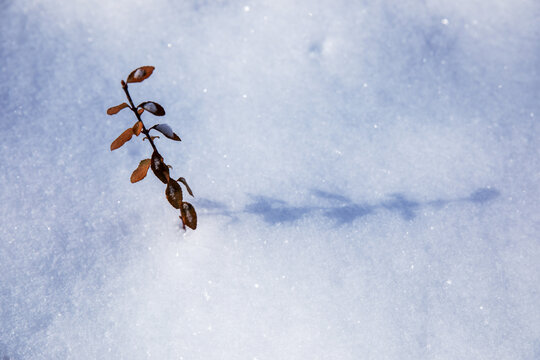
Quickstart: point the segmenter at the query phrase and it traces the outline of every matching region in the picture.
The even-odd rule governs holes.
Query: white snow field
[[[271,359],[496,359],[540,360],[540,3],[536,0],[403,0],[399,1],[305,0],[117,0],[4,0],[0,2],[0,204],[0,359]],[[198,230],[183,232],[177,211],[165,200],[164,185],[151,173],[140,183],[130,184],[130,176],[141,160],[151,155],[151,146],[139,136],[111,153],[110,143],[135,120],[129,109],[109,117],[105,110],[126,100],[119,81],[143,64],[157,67],[150,78],[128,87],[136,103],[151,100],[162,104],[167,113],[163,119],[143,113],[145,124],[168,123],[183,141],[155,140],[174,177],[185,176],[196,196],[191,202],[198,211]]]

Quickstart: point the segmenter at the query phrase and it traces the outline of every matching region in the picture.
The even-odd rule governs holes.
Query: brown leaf
[[[173,140],[180,141],[182,141],[181,140],[177,134],[172,131],[171,127],[167,124],[156,124],[150,129],[154,129],[160,132],[168,138]]]
[[[152,153],[151,165],[152,170],[158,179],[160,179],[164,184],[168,184],[169,176],[169,169],[163,161],[163,159],[159,153],[155,151],[154,151],[153,155]]]
[[[191,189],[190,188],[185,179],[186,178],[180,177],[177,181],[181,182],[186,188],[189,194],[193,197],[194,197],[194,196]]]
[[[143,128],[143,124],[142,121],[137,121],[134,125],[132,129],[133,129],[133,131],[134,135],[139,136]]]
[[[137,108],[142,108],[156,116],[161,116],[165,115],[165,111],[163,107],[159,104],[155,102],[149,101],[148,102],[144,102],[140,104],[139,104]]]
[[[144,66],[138,68],[131,72],[127,79],[127,83],[132,83],[141,82],[147,78],[151,75],[155,68],[152,66]]]
[[[140,116],[144,111],[144,109],[141,108],[137,110],[137,112]]]
[[[184,224],[184,229],[186,225],[192,229],[195,230],[197,226],[197,216],[196,212],[194,208],[191,204],[187,202],[183,202],[182,205],[181,210],[181,218]]]
[[[113,107],[111,107],[107,110],[107,114],[109,115],[113,115],[116,114],[123,109],[130,106],[125,102],[121,104]]]
[[[113,141],[110,147],[111,151],[112,151],[119,148],[120,147],[125,143],[130,140],[133,135],[133,130],[132,128],[128,128],[116,139]]]
[[[149,137],[153,140],[157,138],[161,138],[158,136],[151,136]],[[143,140],[144,141],[148,138],[146,137],[144,137]]]
[[[165,191],[165,192],[167,199],[172,206],[177,209],[180,209],[182,205],[183,196],[181,188],[179,184],[173,179],[169,179],[167,187]]]
[[[130,179],[132,184],[133,183],[138,182],[146,177],[147,173],[151,163],[151,159],[143,159],[139,164],[137,168],[132,174]]]

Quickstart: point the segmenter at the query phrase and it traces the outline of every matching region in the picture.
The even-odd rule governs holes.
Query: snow
[[[136,79],[140,79],[145,75],[145,71],[142,69],[137,69],[134,74],[134,78]],[[148,104],[147,105],[148,107]]]
[[[155,113],[157,111],[157,107],[156,107],[155,103],[151,102],[148,102],[143,105],[144,109],[152,113]]]
[[[167,137],[172,138],[174,137],[174,133],[171,127],[167,124],[158,124],[154,126],[154,129],[160,132],[166,136]]]
[[[538,123],[540,4],[533,0],[457,1],[235,1],[48,1],[20,0],[3,3],[0,25],[1,158],[0,187],[0,358],[28,359],[537,359],[540,355],[539,127]],[[165,200],[165,185],[152,174],[132,185],[129,177],[141,160],[152,156],[151,144],[136,137],[111,154],[110,143],[136,120],[130,111],[108,116],[105,110],[126,100],[120,84],[136,67],[154,65],[152,76],[128,87],[135,104],[153,99],[166,109],[165,121],[182,135],[182,143],[160,138],[155,142],[174,179],[185,176],[196,197],[188,199],[198,212],[198,230],[183,232],[177,211]],[[156,119],[149,114],[143,118],[148,129]]]

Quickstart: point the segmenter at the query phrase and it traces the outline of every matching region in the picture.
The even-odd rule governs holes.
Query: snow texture
[[[540,3],[535,0],[375,1],[317,0],[58,1],[10,0],[2,2],[0,37],[1,170],[0,175],[0,359],[529,359],[540,359],[540,124]],[[157,145],[174,177],[185,176],[195,193],[192,203],[198,211],[198,230],[183,233],[176,210],[167,203],[163,184],[152,175],[133,185],[129,175],[152,151],[149,142],[136,138],[111,153],[109,143],[136,120],[129,111],[108,117],[105,109],[126,100],[119,81],[143,64],[157,67],[151,77],[128,87],[135,103],[154,98],[167,109],[167,122],[183,134],[183,143],[157,138]],[[151,114],[142,114],[148,128],[156,122]]]

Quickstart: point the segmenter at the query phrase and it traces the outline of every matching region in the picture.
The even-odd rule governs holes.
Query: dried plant
[[[126,81],[122,80],[121,84],[127,98],[128,102],[112,107],[107,110],[107,115],[114,115],[126,108],[131,109],[137,119],[136,123],[131,127],[127,129],[115,140],[111,144],[111,151],[119,148],[134,136],[139,136],[142,132],[145,136],[142,140],[148,139],[153,151],[151,158],[142,160],[136,170],[134,170],[131,176],[131,182],[135,183],[145,178],[149,168],[151,168],[156,177],[166,185],[165,195],[170,204],[175,208],[180,210],[180,217],[184,230],[187,226],[192,229],[196,229],[197,223],[197,216],[194,208],[190,203],[183,201],[183,193],[179,182],[183,184],[190,195],[193,196],[192,191],[184,178],[181,177],[176,180],[171,178],[169,170],[170,166],[165,163],[155,144],[155,139],[160,137],[151,135],[150,131],[154,130],[159,132],[169,139],[177,141],[181,141],[177,134],[173,132],[170,126],[166,124],[157,124],[147,129],[141,117],[143,113],[147,112],[156,116],[165,116],[165,109],[158,103],[151,101],[145,101],[136,106],[134,104],[128,90],[128,83],[136,83],[141,82],[148,78],[154,71],[154,66],[143,66],[131,72]]]

